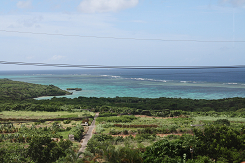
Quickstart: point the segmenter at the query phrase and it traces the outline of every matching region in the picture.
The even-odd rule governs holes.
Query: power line
[[[29,32],[18,31],[14,31],[4,30],[0,29],[1,32],[15,33],[24,34],[44,35],[55,36],[73,37],[89,38],[104,39],[110,39],[125,40],[129,40],[146,41],[156,41],[173,42],[205,42],[222,43],[235,43],[233,42],[240,43],[244,43],[245,41],[243,40],[238,41],[236,40],[202,40],[197,40],[193,39],[187,40],[174,39],[174,40],[169,39],[153,38],[128,38],[120,37],[102,36],[89,36],[83,35],[67,34],[63,34],[47,33]]]
[[[226,66],[112,66],[94,65],[82,65],[64,64],[57,64],[39,63],[34,63],[20,62],[16,62],[0,61],[0,64],[20,65],[25,65],[42,66],[60,67],[68,67],[85,68],[89,68],[108,69],[108,68],[113,69],[217,69],[234,68],[245,68],[245,65]]]

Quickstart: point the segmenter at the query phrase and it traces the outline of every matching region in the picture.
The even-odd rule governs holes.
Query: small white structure
[[[81,123],[82,126],[88,126],[88,122],[84,122],[86,123]]]

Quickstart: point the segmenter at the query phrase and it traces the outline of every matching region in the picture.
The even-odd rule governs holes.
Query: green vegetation
[[[71,94],[72,93],[62,90],[54,85],[50,85],[46,86],[47,85],[33,84],[24,82],[14,81],[7,79],[0,79],[0,86],[1,84],[0,90],[1,94],[0,95],[0,99],[6,99],[21,100],[43,96],[54,96]]]
[[[143,98],[125,97],[107,98],[85,97],[80,97],[72,99],[66,98],[57,98],[55,97],[49,100],[33,100],[35,99],[15,100],[21,98],[14,98],[20,95],[6,96],[6,98],[0,98],[0,107],[2,111],[20,110],[31,111],[66,111],[75,112],[83,110],[90,110],[96,112],[100,112],[103,114],[100,116],[109,116],[110,114],[113,116],[120,114],[123,115],[133,114],[131,115],[149,115],[161,117],[170,117],[182,115],[185,115],[185,112],[196,112],[202,114],[213,111],[213,114],[219,114],[219,112],[233,112],[230,116],[237,117],[245,117],[245,112],[241,109],[245,108],[245,98],[233,98],[214,100],[203,100],[205,99],[197,100],[190,99],[172,98],[159,98],[153,99]],[[1,91],[1,97],[5,96],[6,93]]]
[[[184,112],[186,116],[180,116],[172,118],[152,117],[143,116],[135,118],[130,121],[121,121],[121,119],[128,117],[127,115],[123,116],[101,117],[98,118],[96,130],[97,134],[89,141],[86,158],[91,160],[97,158],[103,159],[107,162],[115,162],[115,160],[121,160],[121,162],[129,162],[133,160],[136,162],[162,163],[169,162],[193,162],[197,163],[216,162],[241,162],[245,160],[245,145],[244,141],[245,135],[245,127],[242,122],[245,122],[245,118],[231,116],[231,112],[220,112],[218,113],[212,111],[208,112],[204,112],[205,116],[199,112]],[[190,148],[194,149],[193,153],[190,152]],[[118,118],[120,122],[113,121]],[[124,138],[121,136],[127,136]],[[227,120],[229,119],[234,121]]]
[[[239,163],[245,160],[245,145],[244,141],[245,135],[244,136],[245,127],[238,129],[234,129],[230,127],[226,126],[207,126],[203,129],[194,129],[193,135],[185,134],[181,136],[157,138],[154,134],[140,134],[135,137],[129,136],[125,138],[120,137],[113,137],[109,135],[101,134],[94,135],[89,141],[87,149],[87,153],[86,157],[90,159],[94,157],[99,157],[109,162],[115,162],[115,160],[121,160],[118,162],[143,162],[150,163],[181,162],[193,162],[197,163],[204,162],[227,162],[231,163],[235,162]],[[142,144],[146,141],[150,143],[146,148]],[[190,153],[190,148],[194,150]]]
[[[76,112],[59,111],[55,112],[36,111],[35,111],[2,111],[0,115],[0,118],[6,118],[4,119],[12,118],[31,119],[29,118],[36,119],[41,119],[58,118],[67,118],[86,117],[90,117],[95,115],[95,113],[86,111]]]
[[[61,157],[65,157],[66,155],[66,150],[70,148],[68,147],[71,147],[72,143],[71,141],[65,141],[61,140],[61,141],[57,143],[52,141],[53,140],[49,137],[45,136],[35,136],[31,141],[27,150],[27,153],[31,159],[32,160],[35,162],[40,163],[46,162],[49,163],[53,162],[57,160]]]
[[[120,122],[124,123],[128,122],[132,122],[132,120],[137,119],[135,116],[123,116],[117,117],[114,116],[110,117],[99,117],[95,120],[98,122],[103,122],[101,121],[108,122],[116,122],[116,123]]]
[[[72,128],[69,133],[73,135],[74,135],[74,139],[78,141],[81,140],[81,139],[83,135],[82,135],[84,131],[84,129],[81,125],[77,125],[77,126]]]
[[[45,86],[13,81],[6,79],[0,79],[0,85],[0,162],[57,162],[61,163],[76,162],[107,162],[112,163],[117,162],[124,163],[135,162],[137,163],[148,162],[160,163],[165,162],[194,163],[229,162],[227,163],[245,161],[245,98],[234,98],[214,100],[198,100],[175,98],[155,98],[157,99],[143,98],[120,97],[112,98],[80,97],[72,99],[55,97],[49,100],[36,100],[31,98],[41,95],[50,95],[54,92],[59,92],[55,86]],[[86,122],[91,125],[95,112],[100,112],[99,116],[96,120],[96,133],[89,141],[83,159],[79,159],[80,152],[78,154],[79,142],[84,134],[85,129],[79,124]],[[68,134],[73,134],[76,141],[72,142],[68,141]],[[190,148],[195,150],[190,153]]]
[[[78,151],[78,147],[73,148],[73,144],[76,144],[68,140],[65,140],[68,138],[68,134],[74,134],[75,140],[80,141],[84,133],[84,127],[77,125],[78,126],[66,127],[62,126],[60,122],[55,122],[51,123],[50,122],[46,123],[40,123],[39,125],[29,124],[21,124],[19,129],[18,126],[20,125],[11,123],[7,124],[0,124],[0,130],[2,134],[0,134],[0,154],[1,162],[5,163],[12,162],[54,162],[59,159],[64,159],[73,153],[71,151]],[[62,139],[65,137],[66,139]]]

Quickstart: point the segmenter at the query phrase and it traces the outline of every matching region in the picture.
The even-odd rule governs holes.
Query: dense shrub
[[[137,130],[138,134],[154,134],[156,132],[155,128],[151,128],[147,127],[149,128],[139,129]]]
[[[66,130],[66,131],[70,131],[71,129],[71,127],[67,127]]]
[[[118,136],[114,138],[115,142],[123,142],[124,140],[125,139],[121,136]]]
[[[219,119],[213,122],[215,123],[213,124],[224,125],[230,126],[230,121],[227,119]]]
[[[72,128],[69,133],[70,134],[74,135],[74,139],[78,141],[81,140],[84,130],[83,126],[77,125],[77,126]]]
[[[137,134],[135,138],[137,141],[141,141],[141,142],[146,139],[149,139],[154,141],[156,137],[156,134]]]
[[[162,160],[168,158],[168,157],[172,158],[176,158],[178,156],[183,156],[184,153],[189,151],[184,151],[182,147],[182,141],[178,140],[178,141],[171,142],[165,139],[163,140],[161,140],[155,143],[151,146],[147,147],[145,153],[144,151],[143,158],[144,162],[149,163],[162,163]]]
[[[123,132],[123,134],[127,135],[128,134],[128,130],[124,129]]]
[[[63,123],[65,124],[69,124],[71,121],[69,118],[68,120],[64,120]]]
[[[105,112],[106,113],[101,113],[100,112],[99,117],[104,117],[117,116],[118,114],[117,113],[113,113]]]
[[[108,148],[104,150],[104,155],[106,159],[109,163],[142,163],[143,161],[142,157],[141,159],[140,151],[136,149],[132,149],[127,146],[125,147],[120,147],[116,149],[114,146],[109,146]]]
[[[103,155],[103,150],[107,147],[111,145],[111,142],[109,141],[113,140],[113,137],[110,135],[100,134],[96,134],[94,135],[93,135],[91,139],[88,141],[86,151],[88,151],[94,154],[95,156],[95,152],[96,153],[100,155]]]
[[[31,162],[30,158],[27,157],[27,149],[22,146],[21,146],[17,143],[11,143],[11,145],[5,146],[4,147],[1,143],[0,152],[0,162],[2,163],[6,163],[15,162],[13,163],[22,162]]]
[[[32,160],[38,163],[42,163],[45,162],[50,163],[55,161],[60,158],[58,157],[66,156],[65,151],[67,149],[72,145],[72,142],[68,140],[66,141],[61,140],[59,143],[53,142],[51,138],[49,137],[44,136],[44,137],[35,136],[30,143],[29,147],[27,152],[29,156],[30,156]]]
[[[103,132],[104,131],[106,130],[102,127],[105,125],[101,124],[98,124],[96,127],[96,133],[100,133],[99,134]]]
[[[151,112],[148,110],[144,110],[139,114],[144,115],[146,115],[151,116]]]
[[[93,139],[96,139],[98,141],[102,141],[111,140],[114,138],[110,135],[102,134],[95,134],[97,135],[93,135]]]
[[[122,132],[114,129],[111,130],[110,130],[109,134],[114,135],[120,134]]]
[[[213,125],[205,127],[204,131],[198,130],[199,129],[194,129],[194,134],[198,137],[199,143],[196,149],[196,154],[201,155],[206,155],[216,160],[225,159],[229,161],[227,162],[232,162],[236,161],[237,162],[241,162],[245,160],[245,146],[244,141],[245,135],[243,134],[244,130],[244,126],[239,130],[232,128],[228,126],[214,126]]]

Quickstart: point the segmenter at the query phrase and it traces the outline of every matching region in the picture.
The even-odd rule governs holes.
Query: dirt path
[[[99,113],[96,113],[94,117],[94,119],[90,126],[89,125],[89,129],[85,135],[85,139],[84,137],[83,142],[81,145],[83,146],[79,149],[79,152],[84,152],[86,148],[88,141],[92,136],[92,132],[95,127],[95,120],[99,115]],[[81,154],[80,157],[82,156]]]

